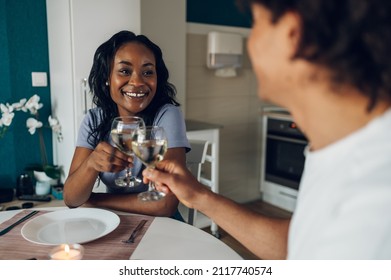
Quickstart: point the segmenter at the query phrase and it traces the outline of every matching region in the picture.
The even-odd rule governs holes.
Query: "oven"
[[[262,147],[261,170],[261,186],[262,199],[266,202],[286,210],[293,212],[295,208],[297,195],[305,161],[304,151],[308,143],[307,139],[297,126],[288,112],[281,109],[265,109],[262,114]]]

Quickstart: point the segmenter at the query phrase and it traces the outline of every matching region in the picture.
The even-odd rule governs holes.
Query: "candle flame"
[[[68,244],[66,244],[64,248],[65,251],[67,255],[69,254],[70,250],[70,248]]]

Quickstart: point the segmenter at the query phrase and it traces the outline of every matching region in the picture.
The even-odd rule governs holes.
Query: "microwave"
[[[305,150],[309,142],[293,120],[289,112],[282,109],[264,109],[261,116],[262,120],[262,137],[261,178],[260,187],[263,201],[288,211],[293,212],[295,208],[301,177],[304,169],[305,157]]]

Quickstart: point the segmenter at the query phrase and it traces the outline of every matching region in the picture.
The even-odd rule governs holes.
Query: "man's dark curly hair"
[[[382,0],[236,0],[238,5],[241,9],[248,10],[253,3],[261,4],[271,11],[273,23],[277,22],[285,12],[290,11],[296,12],[301,17],[302,25],[302,36],[295,58],[303,58],[310,62],[324,67],[330,71],[335,84],[348,84],[355,87],[369,97],[368,111],[372,109],[379,99],[391,100],[391,2]]]
[[[110,89],[106,84],[109,80],[113,62],[118,49],[124,45],[131,42],[135,42],[143,45],[153,52],[156,61],[157,87],[156,93],[153,99],[146,109],[139,113],[138,116],[142,117],[147,125],[151,125],[158,110],[165,104],[179,105],[175,98],[176,94],[176,87],[168,81],[169,77],[169,72],[164,62],[161,49],[144,35],[137,35],[132,32],[123,30],[117,33],[108,40],[98,47],[95,53],[92,66],[88,80],[89,85],[93,98],[93,103],[102,110],[102,122],[99,124],[93,114],[91,114],[93,122],[90,125],[92,132],[88,139],[91,144],[96,145],[101,141],[105,140],[109,134],[112,120],[119,115],[116,103],[112,99],[110,95]]]

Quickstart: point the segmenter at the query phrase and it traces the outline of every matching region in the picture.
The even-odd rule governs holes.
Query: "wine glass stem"
[[[130,184],[132,177],[132,175],[131,168],[128,167],[126,168],[125,181],[128,183],[126,184]]]
[[[154,183],[151,181],[149,183],[149,191],[154,191],[155,189]]]
[[[147,191],[156,191],[156,189],[155,185],[153,181],[149,181],[149,185],[148,183],[149,187],[149,190]],[[153,169],[155,168],[151,166],[147,168]]]
[[[126,168],[125,180],[128,184],[130,182],[131,176],[131,169],[130,168]]]

